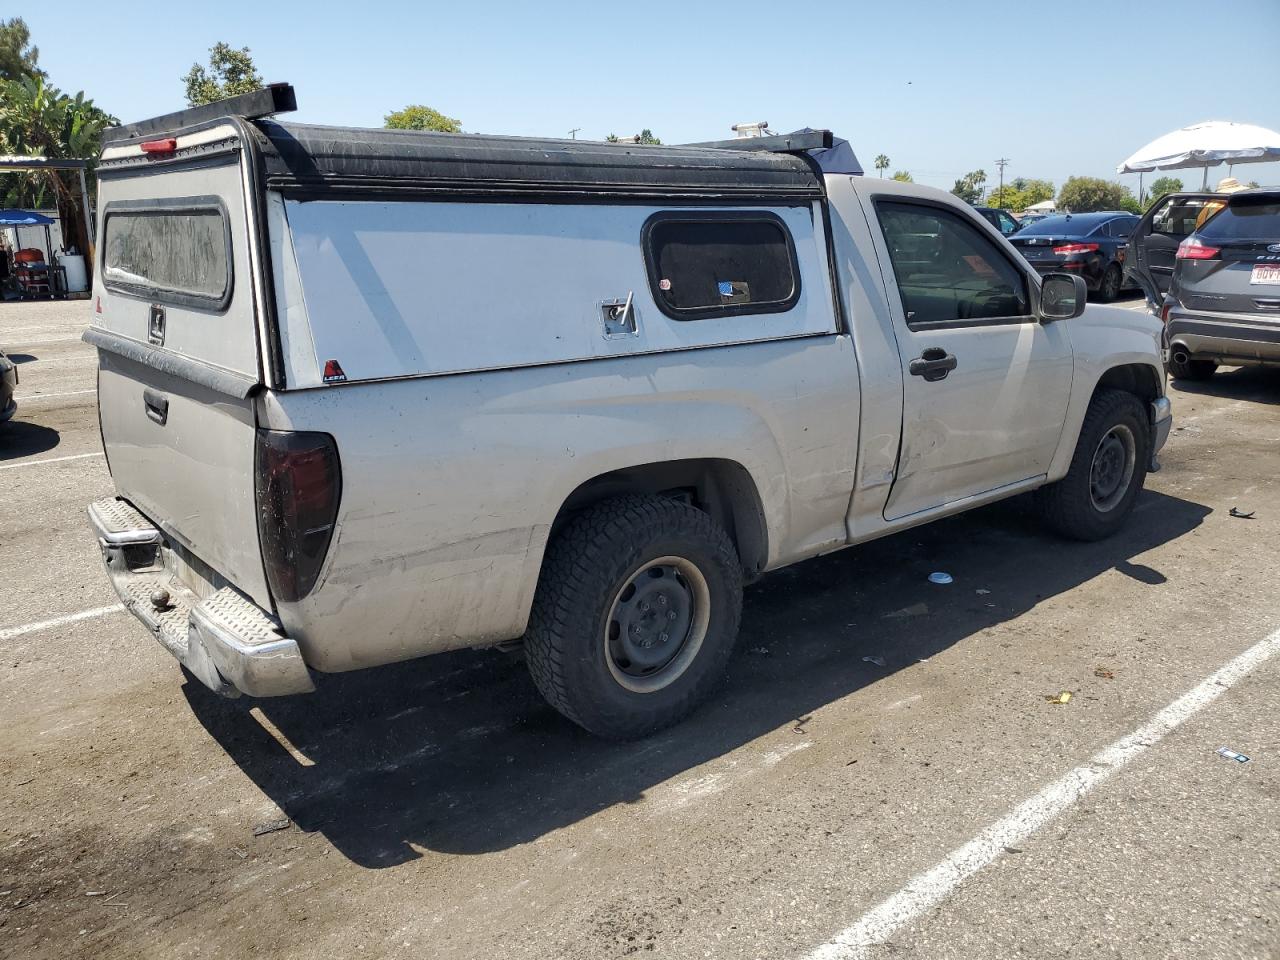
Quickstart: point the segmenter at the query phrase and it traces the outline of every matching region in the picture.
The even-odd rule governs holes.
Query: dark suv
[[[1219,365],[1280,365],[1280,188],[1263,188],[1226,195],[1176,195],[1162,205],[1175,210],[1181,207],[1203,210],[1199,225],[1177,245],[1160,313],[1169,346],[1168,370],[1177,379],[1208,379]],[[1134,274],[1157,304],[1164,245],[1159,231],[1150,228],[1162,215],[1153,207],[1134,233],[1134,245],[1147,248],[1135,261]]]

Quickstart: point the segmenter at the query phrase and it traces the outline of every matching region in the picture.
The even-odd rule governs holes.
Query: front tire
[[[1138,397],[1123,391],[1106,389],[1098,391],[1091,401],[1085,417],[1069,471],[1062,479],[1036,491],[1035,500],[1038,511],[1047,525],[1061,536],[1082,541],[1096,541],[1113,535],[1124,524],[1144,483],[1150,457],[1151,431],[1144,404]]]
[[[742,570],[734,545],[723,529],[706,513],[681,501],[659,496],[623,496],[588,507],[565,524],[548,547],[525,638],[526,657],[534,683],[554,709],[595,735],[613,739],[640,738],[679,721],[706,699],[721,680],[736,641],[742,605]]]

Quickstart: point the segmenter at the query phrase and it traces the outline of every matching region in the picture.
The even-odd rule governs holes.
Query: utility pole
[[[1006,165],[1011,162],[1008,158],[1000,158],[995,162],[999,169],[999,190],[1000,200],[1003,205],[1004,201],[1003,192],[1003,176]]]
[[[576,140],[576,133],[582,129],[580,128],[574,128],[569,131],[571,139]]]

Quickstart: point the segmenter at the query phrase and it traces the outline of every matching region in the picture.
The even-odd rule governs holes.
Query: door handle
[[[167,422],[168,398],[162,394],[148,388],[143,391],[144,408],[147,416],[156,423],[163,426]]]
[[[941,348],[932,347],[923,351],[922,356],[911,361],[908,368],[911,375],[923,377],[926,381],[931,382],[942,380],[958,365],[957,358]]]

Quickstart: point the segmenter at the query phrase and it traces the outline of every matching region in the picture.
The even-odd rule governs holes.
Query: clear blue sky
[[[1280,0],[1124,2],[1115,4],[938,0],[715,2],[484,2],[435,4],[397,0],[296,5],[263,0],[171,5],[66,1],[22,10],[52,81],[70,93],[80,89],[125,121],[182,108],[182,76],[218,40],[250,48],[264,79],[295,84],[303,121],[380,126],[385,113],[409,103],[425,103],[461,120],[467,131],[527,135],[600,137],[650,128],[667,143],[730,137],[733,122],[767,120],[775,130],[825,126],[851,141],[866,166],[881,152],[920,181],[946,187],[966,171],[982,167],[994,184],[997,157],[1011,158],[1006,175],[1062,180],[1073,173],[1115,178],[1115,166],[1141,145],[1172,129],[1206,119],[1239,120],[1280,130]],[[1280,184],[1280,163],[1236,166],[1238,179]],[[1183,171],[1188,186],[1199,185],[1199,171]],[[1211,183],[1228,173],[1225,166],[1210,171]],[[1137,189],[1137,176],[1117,178]]]

